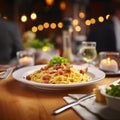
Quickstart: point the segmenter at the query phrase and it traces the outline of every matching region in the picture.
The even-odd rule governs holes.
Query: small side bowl
[[[106,93],[106,89],[104,88],[105,89],[101,89],[101,94],[105,97],[108,108],[109,107],[112,109],[119,111],[120,111],[120,97],[117,97],[111,96],[107,94]]]

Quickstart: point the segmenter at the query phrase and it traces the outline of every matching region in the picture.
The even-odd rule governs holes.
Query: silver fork
[[[69,103],[68,104],[61,107],[53,111],[54,116],[55,115],[60,113],[70,108],[75,105],[79,104],[81,102],[94,96],[94,94],[90,93],[91,94],[86,94],[86,95],[73,102]]]
[[[14,69],[14,67],[10,67],[12,68],[8,68],[2,76],[0,76],[0,80],[5,79],[7,79]]]

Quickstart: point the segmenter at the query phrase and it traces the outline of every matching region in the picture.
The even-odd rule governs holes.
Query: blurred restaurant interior
[[[98,22],[102,22],[107,19],[111,13],[110,5],[111,1],[112,0],[0,0],[0,10],[1,16],[5,19],[11,20],[16,22],[19,23],[23,33],[24,32],[30,30],[38,34],[39,37],[48,37],[55,32],[57,32],[61,31],[62,25],[62,19],[66,17],[72,17],[73,21],[72,22],[75,28],[75,31],[80,34],[86,34],[86,27],[88,27],[92,24],[94,24]]]
[[[0,0],[0,120],[120,120],[120,0]],[[119,2],[117,12],[113,9],[114,1]],[[91,30],[91,39],[88,39]],[[17,27],[14,23],[17,23]]]
[[[75,46],[78,42],[86,40],[87,33],[89,32],[89,27],[95,24],[104,22],[104,21],[108,20],[111,14],[112,14],[111,3],[112,0],[0,0],[0,13],[2,18],[16,22],[20,27],[22,33],[23,39],[23,43],[27,39],[38,39],[40,40],[47,39],[54,43],[55,44],[57,40],[56,40],[58,35],[58,40],[60,36],[61,38],[61,33],[63,26],[63,22],[62,22],[64,18],[72,18],[73,34],[73,39],[75,44]],[[24,33],[30,33],[31,31],[34,35],[31,34],[29,37]],[[56,43],[56,46],[60,47],[59,40],[58,41],[58,46]],[[73,51],[76,53],[77,51],[78,50]],[[28,38],[25,37],[27,36]],[[36,47],[38,46],[33,46]]]

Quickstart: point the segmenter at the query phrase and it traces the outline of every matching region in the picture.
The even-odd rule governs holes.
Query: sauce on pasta
[[[77,83],[86,82],[92,79],[91,78],[90,76],[86,74],[86,70],[78,70],[75,68],[69,63],[60,63],[62,64],[47,65],[32,73],[27,76],[26,77],[27,80],[29,80],[41,83],[54,84],[68,84]]]

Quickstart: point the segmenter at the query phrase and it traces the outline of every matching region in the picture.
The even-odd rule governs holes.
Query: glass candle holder
[[[17,54],[17,60],[19,65],[24,66],[25,65],[26,66],[30,66],[34,65],[34,53],[30,51],[26,50],[22,50],[24,51],[18,51]]]
[[[119,70],[119,66],[120,54],[117,52],[100,52],[99,57],[100,57],[99,68],[104,71],[109,72],[118,72]]]

